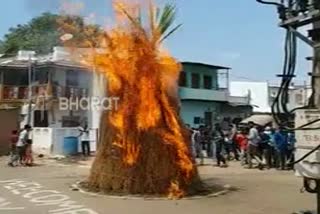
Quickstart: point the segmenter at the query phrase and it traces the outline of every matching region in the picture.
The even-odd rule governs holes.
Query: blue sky
[[[232,68],[231,77],[234,80],[250,80],[263,81],[267,80],[273,83],[277,82],[275,75],[281,72],[282,65],[284,32],[281,28],[277,27],[278,21],[277,13],[275,8],[261,5],[252,0],[170,0],[177,3],[178,11],[177,23],[182,23],[183,27],[167,41],[166,45],[174,56],[181,60],[188,61],[194,61],[227,66]],[[51,11],[56,12],[61,5],[61,0],[11,0],[2,2],[2,10],[0,14],[0,39],[7,32],[10,27],[19,24],[28,22],[31,18],[40,14],[46,11]],[[96,14],[96,21],[103,24],[107,18],[111,16],[111,0],[83,0],[86,9],[83,13],[87,15],[91,13]],[[299,56],[297,71],[298,75],[297,82],[301,83],[307,79],[306,73],[310,71],[311,67],[310,63],[305,60],[305,56],[310,56],[312,50],[300,41],[299,46]],[[74,2],[78,0],[65,0],[65,2]],[[165,0],[158,0],[159,3],[168,2]]]

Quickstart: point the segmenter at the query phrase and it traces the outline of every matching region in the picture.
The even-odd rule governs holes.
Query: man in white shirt
[[[90,129],[89,131],[88,126],[86,123],[83,127],[79,127],[80,134],[79,136],[81,141],[81,145],[82,151],[83,156],[90,156],[91,152],[90,147]]]
[[[252,168],[252,159],[255,159],[258,163],[258,165],[259,169],[263,169],[263,166],[261,158],[258,155],[258,146],[261,140],[259,134],[257,127],[254,123],[255,122],[250,122],[248,123],[250,130],[249,129],[248,142],[248,167],[251,168]]]
[[[27,141],[29,138],[29,134],[31,130],[32,130],[30,125],[25,125],[23,130],[20,132],[18,141],[16,147],[17,145],[17,148],[19,159],[20,164],[24,164],[23,163],[25,156],[25,151],[27,143]]]

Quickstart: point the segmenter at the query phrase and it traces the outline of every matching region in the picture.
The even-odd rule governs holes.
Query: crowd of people
[[[10,159],[8,163],[8,165],[13,167],[16,166],[20,165],[27,166],[31,166],[33,165],[32,146],[32,141],[30,138],[29,134],[32,129],[30,125],[26,125],[23,127],[25,128],[20,131],[17,130],[13,130],[10,137],[11,151]]]
[[[268,126],[263,127],[255,124],[252,121],[247,124],[239,126],[233,124],[228,127],[223,129],[220,124],[216,124],[213,128],[207,126],[201,126],[198,128],[192,128],[191,130],[192,145],[193,155],[200,160],[200,164],[204,164],[204,158],[209,157],[215,159],[218,167],[227,167],[230,160],[241,161],[241,165],[247,168],[252,168],[255,166],[261,170],[265,168],[269,169],[274,168],[284,170],[292,168],[292,164],[294,161],[294,150],[295,138],[294,133],[287,131],[281,127],[275,128]]]
[[[11,133],[10,140],[10,158],[8,162],[8,165],[12,167],[19,166],[30,166],[34,165],[34,161],[32,151],[32,141],[30,135],[30,131],[31,133],[32,129],[30,125],[25,125],[23,129],[19,131],[14,129]],[[83,127],[79,125],[78,131],[79,129],[79,135],[77,136],[81,142],[81,147],[82,153],[84,157],[90,156],[91,152],[90,147],[90,129],[89,129],[87,124],[86,123]]]
[[[260,169],[265,169],[276,168],[281,170],[290,169],[294,160],[294,150],[295,138],[294,133],[288,132],[282,128],[273,128],[269,126],[259,126],[250,121],[248,124],[239,126],[233,124],[228,126],[228,128],[222,128],[220,124],[215,124],[214,128],[207,126],[202,126],[190,129],[192,142],[192,150],[194,157],[200,160],[200,164],[204,164],[205,157],[213,158],[216,162],[216,165],[220,167],[227,167],[230,160],[240,161],[242,166],[249,168],[256,166]],[[32,129],[30,125],[25,125],[21,131],[13,130],[11,136],[11,153],[8,165],[13,167],[18,165],[33,166],[32,147],[32,141],[29,134]],[[82,151],[84,156],[90,156],[90,149],[89,130],[87,125],[79,128]]]

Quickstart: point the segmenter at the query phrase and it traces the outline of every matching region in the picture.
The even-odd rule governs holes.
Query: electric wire
[[[281,84],[276,97],[271,107],[272,114],[276,123],[280,126],[283,127],[289,131],[304,130],[319,130],[320,127],[308,127],[311,125],[320,121],[320,118],[307,123],[295,128],[289,127],[287,123],[281,119],[279,115],[283,113],[287,119],[292,117],[293,112],[297,110],[306,108],[306,106],[298,108],[293,109],[290,111],[288,110],[287,103],[289,96],[288,90],[289,92],[290,85],[294,76],[296,67],[297,49],[297,37],[288,27],[286,30],[286,36],[284,48],[284,62],[282,74],[282,79]],[[320,149],[320,144],[297,160],[289,164],[293,165],[298,163],[304,160],[312,154]],[[284,7],[284,4],[280,4],[275,2],[269,2],[261,0],[255,0],[258,2],[264,4],[277,6],[279,8]],[[287,10],[291,11],[294,9],[294,5],[298,3],[290,1]]]
[[[271,5],[278,6],[282,6],[282,4],[276,2],[272,2],[263,0],[255,0],[258,2],[262,4]]]

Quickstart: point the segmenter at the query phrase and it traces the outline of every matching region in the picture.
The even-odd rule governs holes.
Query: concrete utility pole
[[[313,23],[313,29],[310,34],[311,34],[312,40],[313,40],[315,44],[314,51],[313,63],[312,80],[312,84],[313,94],[311,102],[315,108],[320,109],[320,22],[318,21]]]
[[[272,5],[277,7],[281,21],[280,26],[287,30],[287,32],[293,36],[300,39],[313,48],[313,68],[311,73],[312,79],[312,96],[307,109],[296,110],[295,125],[295,134],[297,141],[295,147],[296,148],[295,155],[296,161],[294,162],[296,171],[296,175],[303,177],[306,191],[317,194],[317,214],[320,214],[320,147],[319,143],[320,135],[319,123],[320,113],[320,0],[278,0],[255,0],[258,2],[267,5]],[[298,32],[298,28],[307,25],[312,25],[313,29],[309,31],[309,38],[306,36]],[[291,50],[289,45],[289,59],[295,53],[295,49]],[[288,73],[290,77],[295,72],[291,70]],[[296,65],[292,65],[295,59],[291,59],[291,67]],[[281,77],[286,78],[286,72]],[[287,86],[283,85],[284,89],[288,90]],[[311,185],[312,182],[315,186]]]
[[[311,30],[309,34],[314,42],[313,55],[314,55],[313,60],[312,81],[312,86],[313,94],[311,102],[313,106],[311,106],[319,110],[320,108],[320,21],[317,21],[313,23],[313,30]],[[320,214],[320,181],[319,179],[315,179],[316,184],[317,200],[317,214]]]
[[[31,123],[32,111],[32,63],[31,54],[29,54],[28,59],[28,103],[29,101],[28,106],[28,113],[27,124],[30,124]]]

